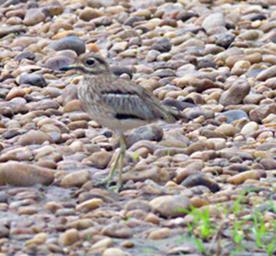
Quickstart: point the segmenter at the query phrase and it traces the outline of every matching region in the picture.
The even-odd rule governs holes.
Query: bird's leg
[[[105,184],[106,188],[109,188],[110,187],[110,183],[111,183],[117,167],[119,162],[120,156],[120,151],[119,153],[116,157],[114,165],[112,167],[109,172],[108,176],[103,180],[102,180],[101,184]]]
[[[119,171],[118,180],[116,186],[116,190],[118,193],[122,185],[122,176],[124,164],[124,161],[126,149],[126,145],[125,138],[123,134],[124,133],[120,133],[120,145],[119,162]]]
[[[126,145],[124,136],[121,132],[119,136],[120,139],[119,144],[120,142],[120,149],[119,153],[116,157],[114,164],[110,170],[108,176],[98,184],[105,184],[106,187],[109,188],[113,178],[118,165],[119,163],[119,174],[118,179],[115,190],[118,191],[119,191],[122,185],[122,174],[124,162],[124,160],[126,149]]]

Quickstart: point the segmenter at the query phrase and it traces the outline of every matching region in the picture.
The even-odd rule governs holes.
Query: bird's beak
[[[83,69],[79,66],[75,65],[71,65],[69,66],[65,66],[60,68],[59,70],[62,71],[77,70],[81,70]]]

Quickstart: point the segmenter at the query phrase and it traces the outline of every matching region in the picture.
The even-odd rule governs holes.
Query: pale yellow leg
[[[105,184],[106,187],[109,188],[113,178],[115,174],[115,172],[119,164],[119,166],[118,181],[117,182],[115,190],[118,191],[119,191],[122,185],[122,175],[124,164],[124,160],[126,149],[126,145],[124,137],[123,133],[122,135],[121,133],[119,138],[120,140],[120,151],[118,155],[115,160],[115,162],[112,168],[109,172],[108,177],[107,177],[99,183],[101,184]]]
[[[122,176],[124,164],[125,153],[126,151],[126,146],[125,139],[123,134],[120,134],[120,152],[119,156],[120,154],[119,165],[119,172],[118,179],[116,187],[116,188],[117,193],[120,189],[122,185]]]
[[[109,172],[108,177],[105,178],[102,183],[106,185],[105,186],[108,188],[110,187],[110,183],[111,183],[118,165],[120,157],[120,151],[117,157],[116,157],[114,165],[112,167]]]

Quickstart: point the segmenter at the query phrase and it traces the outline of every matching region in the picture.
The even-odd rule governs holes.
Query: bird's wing
[[[117,118],[121,119],[130,118],[137,118],[142,120],[149,121],[158,119],[162,119],[168,122],[172,122],[175,120],[171,113],[167,110],[165,106],[162,106],[158,99],[155,98],[151,93],[147,91],[143,88],[130,81],[123,79],[116,79],[108,86],[103,87],[101,91],[101,100],[105,103],[106,107],[109,107]]]

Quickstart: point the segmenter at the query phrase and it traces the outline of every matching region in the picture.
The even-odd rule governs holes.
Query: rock
[[[65,105],[63,110],[65,113],[77,111],[81,111],[81,103],[78,99],[74,99],[66,103],[66,105]]]
[[[150,201],[150,205],[154,210],[155,211],[164,217],[177,217],[182,216],[186,214],[186,212],[191,205],[190,201],[189,200],[186,196],[180,195],[172,195],[174,196],[168,195],[164,195],[166,196],[160,196]]]
[[[96,9],[88,7],[85,8],[81,11],[79,16],[80,18],[81,19],[85,21],[89,21],[98,17],[102,16],[103,14],[103,13]]]
[[[198,174],[193,174],[189,176],[185,179],[183,180],[181,184],[184,186],[189,187],[199,186],[202,185],[207,187],[211,190],[210,191],[214,193],[220,190],[220,189],[219,185],[215,182],[211,180],[204,175],[200,173],[196,173]]]
[[[260,170],[249,170],[251,171],[246,171],[235,175],[227,179],[227,183],[228,182],[232,184],[237,185],[241,184],[247,180],[250,179],[258,180],[259,179],[262,177],[266,177],[266,175],[264,171]]]
[[[107,237],[108,238],[104,238],[98,241],[91,246],[90,252],[101,252],[105,250],[112,245],[113,241],[111,238]]]
[[[22,89],[17,87],[13,87],[9,92],[6,97],[6,100],[10,100],[17,97],[24,97],[25,95],[25,91]]]
[[[260,162],[260,164],[262,164],[266,170],[275,170],[276,168],[276,160],[272,159],[267,158],[269,159],[264,158],[266,159],[262,159]]]
[[[8,238],[10,234],[10,230],[5,226],[4,225],[0,225],[0,237],[1,239],[6,238]]]
[[[57,1],[52,1],[54,2],[47,3],[47,5],[43,6],[42,10],[44,10],[42,11],[48,15],[46,16],[57,16],[63,13],[64,9],[64,8],[61,3]]]
[[[232,137],[236,134],[237,130],[232,124],[228,124],[224,123],[222,124],[218,127],[215,130],[216,133],[221,134],[228,137]]]
[[[222,94],[220,98],[219,103],[225,106],[229,105],[233,105],[240,104],[248,93],[249,93],[250,89],[250,86],[246,79],[244,79],[240,78],[233,82],[232,86],[229,89],[222,93]]]
[[[244,60],[240,60],[236,62],[233,67],[231,71],[232,74],[239,76],[247,72],[250,67],[251,67],[251,63],[248,61]]]
[[[176,171],[176,175],[174,180],[179,184],[180,183],[185,179],[191,175],[196,174],[202,169],[202,166],[199,166],[196,161],[194,166],[194,164],[188,165],[188,167],[182,168],[177,168]]]
[[[79,240],[80,236],[78,230],[74,229],[68,229],[70,230],[66,230],[63,234],[61,234],[59,238],[59,242],[60,244],[65,246],[69,246],[73,244]]]
[[[174,77],[175,75],[175,71],[172,70],[172,69],[166,68],[168,69],[160,69],[156,70],[153,74],[153,76],[158,76],[159,78]]]
[[[20,137],[18,141],[20,145],[24,146],[28,145],[37,144],[42,144],[47,141],[50,142],[51,142],[51,137],[47,134],[38,130],[30,130],[30,131]]]
[[[26,30],[25,26],[19,25],[15,25],[11,26],[1,26],[0,29],[0,38],[5,37],[7,35],[15,33],[19,33],[26,32]]]
[[[256,78],[256,79],[260,81],[264,81],[270,78],[272,78],[276,76],[276,65],[274,65],[270,67],[266,69],[265,69],[258,74]]]
[[[240,133],[243,135],[248,136],[252,135],[255,131],[257,131],[259,126],[258,125],[256,122],[250,122],[246,124],[245,124],[242,129]]]
[[[188,146],[187,150],[186,150],[188,155],[190,155],[195,152],[209,149],[208,146],[205,141],[198,141],[194,143],[192,143],[192,144]]]
[[[151,168],[146,168],[145,166],[144,170],[136,171],[136,170],[125,172],[127,173],[123,174],[123,180],[126,181],[133,181],[135,182],[140,181],[144,181],[148,179],[150,179],[154,181],[159,183],[161,182],[165,182],[169,181],[170,177],[170,175],[166,168],[160,168],[156,166]]]
[[[155,43],[152,46],[152,50],[154,50],[158,51],[162,53],[163,52],[168,52],[170,51],[172,46],[171,45],[170,40],[167,38],[160,38],[162,39],[157,39]]]
[[[63,38],[51,43],[50,46],[52,48],[57,51],[66,50],[70,50],[74,51],[79,55],[85,52],[86,48],[85,44],[79,37],[75,36],[67,36]]]
[[[31,186],[37,184],[39,184],[48,185],[52,183],[54,179],[54,174],[52,170],[45,168],[44,168],[29,164],[16,162],[14,161],[9,161],[9,162],[1,164],[0,165],[0,184],[3,185],[10,184],[8,185],[23,186]]]
[[[103,200],[99,198],[95,198],[88,200],[81,203],[76,206],[76,209],[77,211],[86,212],[93,210],[99,207],[103,204]]]
[[[45,67],[50,69],[53,70],[60,71],[60,69],[66,66],[68,66],[74,63],[75,61],[76,56],[77,56],[74,51],[68,50],[63,51],[65,52],[64,54],[61,54],[54,56],[48,58],[45,63]],[[74,53],[74,54],[67,54],[66,56],[64,55],[66,52],[68,53]],[[75,56],[74,55],[75,53]]]
[[[30,149],[29,149],[25,147],[18,147],[16,148],[15,148],[5,152],[2,152],[0,156],[0,162],[6,162],[11,160],[18,161],[28,161],[33,159],[33,154]]]
[[[225,32],[227,33],[221,33],[214,35],[214,40],[217,45],[222,47],[226,49],[227,48],[228,48],[235,39],[235,35],[231,34],[233,33]]]
[[[256,122],[260,123],[270,114],[276,114],[276,105],[275,103],[271,103],[273,104],[261,105],[259,106],[249,112],[249,116],[251,120]]]
[[[99,169],[105,169],[108,165],[112,157],[112,153],[108,152],[104,150],[93,153],[90,157],[89,157],[85,159],[84,160],[85,163]]]
[[[155,230],[154,230],[149,233],[148,238],[148,239],[157,240],[164,239],[170,236],[171,234],[171,229],[167,228],[160,228]]]
[[[4,191],[1,191],[0,194],[0,203],[6,203],[7,202],[9,198],[8,194]]]
[[[161,140],[163,136],[163,129],[156,125],[149,125],[147,126],[140,127],[138,128],[133,130],[130,134],[126,136],[126,142],[128,146],[130,146],[141,140],[159,141]]]
[[[232,123],[237,120],[243,119],[247,119],[248,120],[249,118],[246,112],[242,110],[230,110],[228,111],[223,112],[219,115],[222,116],[220,115],[227,117],[227,118],[226,122],[228,123]]]
[[[124,205],[124,210],[127,211],[135,210],[139,209],[144,211],[145,212],[149,212],[151,209],[151,207],[150,207],[148,202],[143,200],[138,199],[134,199],[132,200],[127,202],[125,206]]]
[[[116,248],[109,248],[107,249],[103,252],[102,256],[128,256],[130,255],[126,253],[121,250],[122,249]]]
[[[261,94],[254,93],[250,93],[244,98],[243,102],[246,104],[259,104],[259,102],[265,97]]]
[[[116,238],[120,238],[123,239],[132,237],[133,234],[131,229],[125,224],[119,223],[113,223],[103,228],[102,233],[104,235]]]
[[[73,121],[68,124],[68,128],[71,130],[83,129],[87,129],[88,127],[88,122],[85,120],[76,120],[78,121]]]
[[[203,20],[202,25],[202,26],[206,31],[208,33],[212,32],[216,27],[224,27],[225,25],[225,21],[223,13],[219,12],[214,13],[210,14]]]
[[[83,170],[79,171],[76,171],[68,174],[64,177],[62,179],[60,183],[61,186],[66,188],[69,187],[77,187],[81,186],[88,181],[89,181],[90,177],[90,175],[89,171]]]
[[[32,26],[37,24],[45,20],[46,17],[42,10],[43,9],[35,8],[31,8],[27,10],[25,17],[23,21],[24,24],[28,26]]]
[[[183,111],[184,115],[188,120],[192,120],[198,117],[202,116],[207,119],[210,118],[212,118],[214,116],[214,112],[210,110],[206,110],[200,107],[194,107],[190,108],[187,108]]]
[[[26,241],[26,245],[29,246],[36,246],[41,245],[45,243],[48,237],[47,233],[41,232],[43,233],[39,233],[35,235],[32,239]]]
[[[29,74],[25,73],[25,74],[20,75],[19,80],[19,84],[27,84],[36,86],[40,87],[44,87],[47,86],[47,83],[43,76],[39,74],[33,74],[35,73]]]

